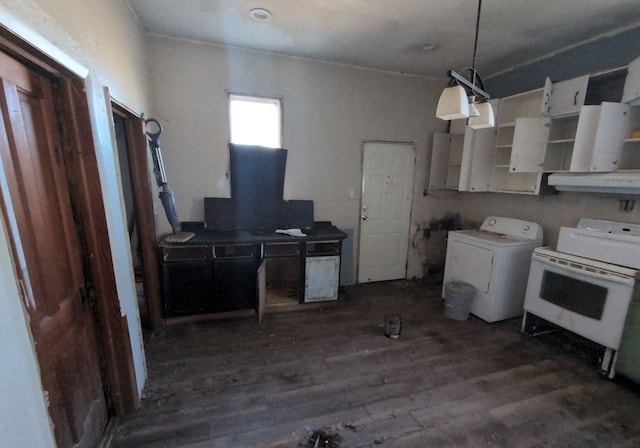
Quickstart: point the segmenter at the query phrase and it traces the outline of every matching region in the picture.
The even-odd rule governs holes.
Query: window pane
[[[281,124],[280,99],[255,97],[238,95],[230,95],[229,100],[230,131],[231,143],[258,145],[269,147],[281,147]]]

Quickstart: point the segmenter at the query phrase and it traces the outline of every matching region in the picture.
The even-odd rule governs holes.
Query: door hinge
[[[29,297],[26,286],[24,281],[21,277],[19,280],[18,278],[18,289],[19,295],[20,295],[23,302],[27,308],[31,308],[31,304],[29,298]]]
[[[82,285],[79,290],[78,294],[80,297],[83,304],[87,304],[91,306],[92,308],[95,304],[96,300],[95,294],[92,288],[87,287],[86,285]]]

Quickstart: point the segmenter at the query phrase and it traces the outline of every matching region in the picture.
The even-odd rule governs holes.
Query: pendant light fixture
[[[478,6],[474,46],[472,66],[463,68],[461,72],[469,71],[469,79],[452,70],[447,73],[450,79],[449,86],[443,90],[437,105],[436,117],[445,120],[469,118],[468,125],[472,128],[477,129],[495,127],[495,119],[492,106],[487,102],[491,97],[484,89],[484,85],[475,67],[482,0],[478,0]]]

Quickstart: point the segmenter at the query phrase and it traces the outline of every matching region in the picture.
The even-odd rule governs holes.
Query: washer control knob
[[[494,226],[496,223],[497,222],[495,218],[491,218],[488,223],[489,226]]]

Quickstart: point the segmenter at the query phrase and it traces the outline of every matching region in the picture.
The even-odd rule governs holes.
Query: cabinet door
[[[247,309],[255,309],[257,306],[257,300],[256,281],[257,263],[255,259],[251,258],[245,259],[226,259],[214,261],[214,290],[213,301],[214,311],[218,312]]]
[[[163,281],[163,305],[165,317],[181,316],[195,314],[208,313],[213,311],[212,291],[213,287],[213,276],[211,264],[207,262],[184,261],[178,262],[164,263],[162,267]]]
[[[446,184],[447,188],[457,190],[460,186],[462,166],[462,160],[465,143],[465,133],[461,134],[452,134],[450,137],[450,142],[449,159],[447,171],[447,179]]]
[[[543,115],[553,117],[579,113],[581,107],[584,103],[586,93],[589,79],[589,75],[585,75],[579,77],[564,81],[553,83],[547,78],[545,84],[545,88],[543,96],[543,105],[542,109]]]
[[[570,170],[576,172],[606,172],[618,169],[618,161],[620,160],[629,107],[625,104],[604,102],[599,106],[583,106],[580,113]]]
[[[429,182],[429,189],[446,189],[448,170],[450,146],[450,135],[446,133],[434,133]]]
[[[538,172],[542,170],[545,154],[547,140],[549,131],[550,121],[548,118],[517,118],[515,126],[509,172]]]
[[[468,171],[469,175],[468,186],[468,190],[478,192],[485,191],[489,191],[490,187],[497,133],[495,128],[472,130],[471,146],[472,148]]]
[[[583,106],[580,112],[571,162],[570,171],[575,172],[589,172],[594,151],[594,142],[601,110],[601,106]]]
[[[620,159],[623,146],[624,134],[626,130],[626,121],[628,117],[630,108],[626,104],[604,102],[601,106],[600,118],[598,124],[593,146],[594,147],[590,170],[596,172],[603,172],[612,171],[620,168],[618,163]]]
[[[472,167],[474,147],[474,138],[475,130],[471,128],[467,127],[462,138],[463,140],[462,152],[460,160],[459,176],[457,188],[460,191],[470,191],[470,180],[472,172]]]
[[[305,271],[305,289],[304,302],[313,302],[337,300],[338,296],[340,263],[340,256],[328,256],[326,257],[307,257]]]
[[[638,57],[628,65],[628,71],[623,91],[622,102],[633,105],[640,105],[640,57]]]

